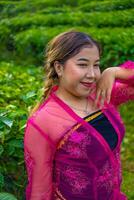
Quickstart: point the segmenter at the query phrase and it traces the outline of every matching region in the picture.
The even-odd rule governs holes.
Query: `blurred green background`
[[[24,130],[28,112],[31,108],[40,99],[42,92],[43,82],[45,75],[43,67],[45,46],[50,39],[59,33],[73,28],[88,33],[100,42],[103,50],[101,65],[102,69],[111,66],[119,65],[125,61],[134,59],[134,0],[76,0],[25,0],[1,1],[0,2],[0,95],[0,157],[0,191],[13,194],[19,200],[25,200],[24,194],[27,180],[23,154],[23,142]],[[120,108],[123,119],[126,125],[126,136],[123,142],[121,154],[122,159],[123,177],[123,182],[122,189],[127,195],[129,200],[134,200],[134,133],[134,117],[133,113],[134,109],[134,104],[130,102]],[[6,196],[11,200],[11,197]],[[4,198],[0,196],[0,199]]]

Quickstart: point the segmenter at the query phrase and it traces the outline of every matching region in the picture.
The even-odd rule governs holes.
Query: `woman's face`
[[[68,94],[69,95],[73,95],[73,96],[81,98],[86,97],[90,94],[91,90],[100,76],[100,70],[99,65],[100,59],[99,52],[96,46],[95,45],[92,47],[86,47],[81,49],[80,52],[73,57],[69,59],[65,62],[64,66],[60,66],[58,70],[59,70],[60,75],[59,84],[59,88],[62,93],[66,98]]]

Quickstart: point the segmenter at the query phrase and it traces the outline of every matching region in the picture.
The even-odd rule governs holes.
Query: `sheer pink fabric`
[[[54,94],[57,87],[53,88],[49,97],[40,107],[36,113],[27,120],[27,125],[25,130],[24,145],[25,160],[28,176],[28,185],[26,189],[26,200],[56,200],[60,199],[73,200],[77,199],[84,200],[126,200],[125,195],[121,193],[120,189],[122,180],[120,158],[120,146],[125,133],[123,123],[116,108],[119,105],[130,100],[134,100],[134,62],[129,61],[120,66],[123,67],[132,69],[132,76],[125,81],[117,80],[113,88],[111,103],[107,107],[102,110],[115,128],[118,135],[118,144],[114,152],[111,151],[107,143],[97,131],[76,114],[61,100]],[[67,191],[72,191],[72,196],[68,197]],[[81,123],[81,127],[75,126]],[[89,177],[87,180],[87,172]],[[60,189],[64,192],[60,193]]]
[[[121,104],[126,102],[130,100],[134,100],[134,62],[130,61],[125,62],[123,65],[120,66],[120,67],[128,69],[131,69],[132,71],[132,76],[128,77],[130,78],[126,80],[122,80],[118,79],[115,83],[113,89],[112,95],[111,102],[113,105],[118,106]]]
[[[76,121],[72,117],[70,120],[69,114],[62,109],[60,105],[56,105],[54,100],[51,97],[45,104],[47,105],[42,105],[40,109],[31,117],[28,119],[25,134],[24,143],[25,157],[28,175],[28,179],[29,183],[26,192],[26,200],[50,200],[51,198],[53,186],[52,183],[52,168],[53,158],[56,148],[56,146],[64,132],[68,130]]]
[[[53,150],[50,145],[46,139],[41,133],[33,122],[29,120],[28,123],[26,131],[25,145],[25,156],[29,179],[29,186],[27,189],[27,199],[50,199],[50,195],[52,192],[52,176],[51,178],[52,170],[52,169]]]

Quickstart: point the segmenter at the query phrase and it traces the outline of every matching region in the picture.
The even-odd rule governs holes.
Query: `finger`
[[[108,103],[110,103],[111,95],[111,89],[108,89],[106,93],[107,104]]]
[[[101,107],[105,106],[104,105],[104,104],[106,97],[106,91],[103,90],[101,93],[101,97],[100,102]]]
[[[100,98],[101,92],[101,90],[97,90],[96,94],[96,98],[94,103],[95,105],[96,107],[98,103]]]
[[[92,94],[96,92],[96,88],[92,88],[90,92],[90,94]]]

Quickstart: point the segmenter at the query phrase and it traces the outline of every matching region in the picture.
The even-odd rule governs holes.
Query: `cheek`
[[[95,74],[96,72],[96,78],[99,79],[101,75],[101,72],[99,68],[98,70],[96,70]]]
[[[68,74],[68,78],[71,80],[77,80],[81,78],[83,74],[83,72],[81,70],[77,69],[71,69]]]

